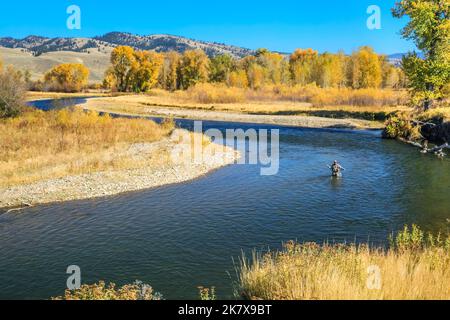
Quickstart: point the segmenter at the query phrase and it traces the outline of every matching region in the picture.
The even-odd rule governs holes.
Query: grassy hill
[[[15,49],[0,47],[0,57],[3,61],[5,65],[11,65],[23,71],[27,70],[31,72],[33,81],[42,78],[46,71],[47,71],[54,66],[63,63],[81,63],[87,66],[90,70],[90,77],[89,81],[92,83],[102,81],[105,72],[109,65],[110,50],[100,52],[96,49],[89,49],[85,52],[59,51],[45,53],[35,57],[31,52],[25,49],[13,48]]]

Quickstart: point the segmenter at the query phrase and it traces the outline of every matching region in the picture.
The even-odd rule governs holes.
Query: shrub
[[[392,139],[401,138],[409,140],[417,140],[421,138],[420,127],[414,124],[406,113],[396,113],[387,120],[385,124],[385,128],[383,132],[383,137]]]
[[[0,69],[0,118],[5,118],[17,116],[23,110],[25,103],[25,84],[22,78],[22,74],[18,71],[14,70],[12,67],[8,67],[5,71]]]
[[[189,88],[184,94],[190,99],[196,102],[203,103],[234,103],[241,102],[245,101],[245,97],[244,93],[241,89],[235,88],[230,88],[222,85],[218,85],[206,83],[199,83],[194,86]]]
[[[101,281],[97,284],[89,285],[83,285],[80,289],[74,290],[66,290],[65,295],[60,297],[53,298],[53,300],[162,300],[162,295],[153,291],[152,287],[137,280],[135,283],[118,288],[113,282],[108,285]]]

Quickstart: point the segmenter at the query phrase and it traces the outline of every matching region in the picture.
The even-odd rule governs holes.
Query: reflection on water
[[[0,215],[0,298],[45,298],[63,293],[66,280],[65,268],[73,264],[81,266],[83,283],[91,283],[102,279],[122,284],[139,279],[150,284],[168,298],[197,298],[196,286],[217,286],[220,297],[231,297],[235,269],[232,258],[238,259],[242,250],[249,252],[253,249],[279,248],[282,242],[293,239],[304,241],[368,241],[379,244],[384,242],[389,233],[400,228],[405,224],[417,223],[427,230],[443,230],[449,227],[447,220],[450,216],[450,161],[419,154],[414,148],[392,141],[380,140],[377,133],[282,128],[280,140],[280,170],[278,175],[262,177],[258,166],[240,165],[229,166],[192,182],[100,199],[79,201],[35,207],[19,213]],[[337,158],[346,169],[343,179],[330,179],[328,165]],[[207,122],[204,127],[220,126],[222,129],[247,126],[227,123]],[[190,123],[183,119],[180,124],[187,127]]]

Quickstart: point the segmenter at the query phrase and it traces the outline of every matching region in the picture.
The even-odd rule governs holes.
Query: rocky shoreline
[[[189,181],[195,179],[221,167],[232,164],[239,158],[239,153],[231,148],[215,144],[210,144],[209,152],[204,154],[201,162],[195,163],[188,157],[180,157],[173,161],[158,165],[135,169],[99,172],[42,181],[27,185],[23,185],[0,189],[0,208],[5,208],[9,211],[14,211],[26,207],[42,204],[66,201],[87,199],[110,196],[119,194]],[[135,145],[131,146],[129,150],[134,150],[136,156],[142,156],[143,149],[157,155],[163,150],[170,153],[175,148],[180,146],[180,142],[171,138],[156,143]],[[183,134],[190,134],[186,131],[177,129],[177,133],[184,132]]]

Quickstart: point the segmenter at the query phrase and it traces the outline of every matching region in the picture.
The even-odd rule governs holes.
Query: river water
[[[282,127],[280,131],[280,170],[276,176],[261,176],[259,165],[232,165],[218,170],[195,181],[104,198],[38,206],[19,212],[0,215],[0,299],[17,298],[45,299],[63,293],[67,280],[66,270],[69,265],[78,265],[82,269],[82,283],[92,283],[101,280],[111,281],[121,285],[138,279],[150,284],[168,299],[198,298],[197,286],[216,286],[220,298],[232,298],[236,264],[242,253],[250,254],[253,249],[262,250],[281,248],[281,243],[289,240],[310,241],[366,241],[379,245],[384,245],[389,234],[407,224],[417,224],[427,231],[449,230],[450,212],[450,161],[419,153],[417,149],[394,141],[382,140],[379,132],[310,129]],[[243,128],[277,128],[272,126],[218,122],[204,122],[204,128]],[[343,179],[330,179],[327,166],[337,158],[347,170]],[[192,121],[180,120],[179,126],[192,127]]]

